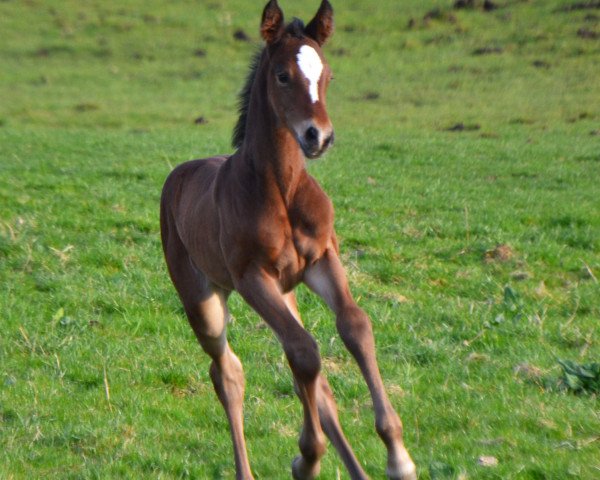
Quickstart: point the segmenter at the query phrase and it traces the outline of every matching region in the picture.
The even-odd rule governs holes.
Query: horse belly
[[[180,212],[178,226],[179,232],[190,258],[195,268],[200,271],[212,282],[226,289],[232,289],[233,285],[223,257],[219,241],[220,229],[218,211],[214,201],[214,186],[218,170],[225,158],[220,158],[191,162],[196,168],[186,184],[181,196],[179,212]]]
[[[225,289],[229,290],[233,290],[233,283],[223,257],[221,251],[218,241],[215,241],[212,235],[204,235],[199,231],[194,240],[193,247],[188,249],[189,254],[194,266],[204,274],[213,283]]]

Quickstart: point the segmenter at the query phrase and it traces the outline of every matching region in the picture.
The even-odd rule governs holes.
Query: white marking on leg
[[[321,59],[316,50],[308,45],[303,45],[300,49],[297,55],[297,62],[301,71],[309,81],[309,92],[312,102],[315,103],[319,100],[319,94],[318,85],[323,69],[323,65]]]

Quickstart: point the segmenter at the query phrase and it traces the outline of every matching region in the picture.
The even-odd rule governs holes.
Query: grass
[[[341,247],[355,295],[374,320],[381,369],[392,399],[404,419],[406,442],[419,467],[420,478],[595,479],[600,475],[600,408],[594,393],[573,394],[561,382],[559,359],[587,365],[599,361],[600,221],[597,180],[600,176],[600,85],[597,80],[600,43],[578,31],[600,32],[600,12],[595,9],[563,11],[570,1],[501,1],[498,11],[452,10],[450,1],[364,2],[350,0],[336,6],[337,32],[326,52],[336,74],[328,99],[338,142],[327,158],[308,167],[334,200]],[[158,200],[162,183],[172,166],[188,159],[228,151],[237,93],[258,40],[257,27],[261,6],[238,0],[191,3],[128,0],[119,2],[0,1],[0,227],[0,309],[3,313],[0,341],[0,478],[233,478],[234,470],[226,421],[208,379],[208,362],[195,341],[164,269],[158,233]],[[285,478],[295,452],[301,411],[280,346],[256,316],[234,295],[230,341],[244,363],[247,378],[246,425],[251,461],[257,478]],[[383,477],[385,451],[374,433],[368,392],[338,337],[325,306],[301,287],[301,310],[310,331],[319,339],[325,370],[336,393],[344,427],[369,475]],[[309,19],[318,2],[281,2],[286,13]],[[333,450],[324,459],[322,479],[345,475]],[[497,467],[478,466],[480,456],[495,456]],[[252,43],[234,39],[238,28],[250,35]]]

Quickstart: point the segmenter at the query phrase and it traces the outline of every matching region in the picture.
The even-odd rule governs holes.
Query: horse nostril
[[[332,132],[330,136],[325,139],[324,144],[324,148],[328,148],[329,146],[333,145],[335,138],[335,134]]]
[[[305,139],[310,143],[318,143],[319,136],[319,132],[315,127],[311,126],[307,130],[305,134]]]

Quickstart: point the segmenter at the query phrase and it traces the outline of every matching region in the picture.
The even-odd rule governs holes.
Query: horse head
[[[333,127],[326,109],[326,92],[332,77],[332,71],[325,58],[321,49],[333,32],[333,9],[328,1],[324,0],[315,16],[306,26],[297,18],[285,27],[283,13],[276,0],[271,0],[264,9],[261,26],[261,34],[266,43],[268,61],[266,66],[267,94],[272,109],[279,125],[288,129],[297,141],[305,156],[311,159],[320,157],[332,144],[334,139]]]

